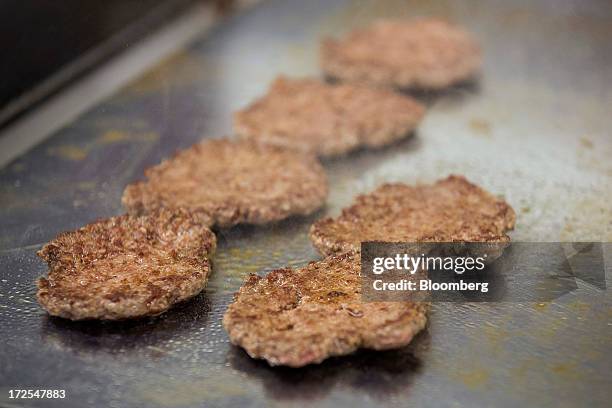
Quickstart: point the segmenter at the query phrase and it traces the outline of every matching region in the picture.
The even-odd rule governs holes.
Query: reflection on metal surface
[[[74,81],[73,85],[40,104],[38,108],[12,123],[0,132],[0,168],[76,118],[81,114],[112,94],[164,56],[176,50],[211,26],[216,19],[211,5],[200,5],[189,8],[187,12],[147,38],[129,47],[129,52],[123,53],[107,61],[87,76]],[[75,72],[60,71],[60,77],[73,77]],[[54,83],[66,82],[67,78],[57,78]],[[46,96],[51,90],[42,90]],[[91,65],[92,61],[86,62]]]

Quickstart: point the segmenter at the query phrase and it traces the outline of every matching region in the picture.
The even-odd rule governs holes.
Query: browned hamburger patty
[[[360,249],[360,243],[366,241],[409,242],[507,242],[510,238],[505,234],[515,226],[515,211],[504,201],[499,199],[468,181],[462,176],[452,175],[431,185],[408,186],[400,183],[382,185],[372,193],[358,196],[353,205],[344,209],[339,217],[321,219],[311,227],[310,236],[315,247],[324,255]]]
[[[247,279],[224,315],[223,323],[233,344],[241,346],[251,357],[265,359],[269,364],[297,367],[320,362],[329,357],[349,354],[360,348],[380,350],[397,348],[408,344],[416,334],[426,326],[428,304],[405,302],[361,302],[360,257],[354,253],[348,253],[335,257],[330,257],[295,270],[289,268],[272,271],[264,279],[253,274]]]
[[[326,176],[322,167],[315,157],[277,148],[260,146],[251,142],[221,139],[204,141],[178,153],[173,157],[145,171],[147,181],[134,183],[126,187],[122,200],[130,212],[138,214],[161,208],[185,208],[198,215],[204,224],[226,227],[241,223],[261,224],[283,219],[293,215],[307,215],[323,206],[328,192]]]
[[[200,224],[196,218],[185,212],[175,213],[163,210],[146,216],[123,215],[100,220],[74,231],[62,233],[43,247],[37,254],[49,264],[48,278],[39,278],[37,298],[49,314],[73,320],[92,319],[114,320],[160,314],[176,303],[187,299],[197,294],[205,287],[210,271],[209,257],[215,252],[216,238],[210,230]]]
[[[439,19],[425,18],[410,21],[394,20],[380,20],[365,28],[354,31],[341,40],[328,39],[323,41],[321,51],[321,60],[322,68],[328,76],[346,81],[404,88],[433,89],[441,89],[472,78],[478,73],[482,64],[481,50],[474,39],[462,29]]]
[[[280,77],[275,80],[267,94],[244,109],[234,115],[234,129],[237,135],[261,143],[290,148],[323,156],[339,155],[362,146],[371,147],[378,147],[386,145],[411,134],[424,115],[424,107],[413,99],[388,90],[378,90],[356,85],[335,85],[327,84],[315,79],[292,79]]]

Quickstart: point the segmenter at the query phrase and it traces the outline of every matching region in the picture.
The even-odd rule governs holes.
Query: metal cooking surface
[[[263,273],[287,265],[301,265],[317,257],[306,236],[310,223],[324,214],[335,214],[358,193],[369,191],[382,181],[429,182],[456,172],[505,197],[517,211],[517,228],[512,234],[514,241],[612,240],[612,137],[612,69],[612,3],[589,1],[541,2],[467,1],[290,1],[269,1],[213,31],[0,171],[0,343],[0,404],[15,406],[99,407],[260,406],[287,404],[298,406],[408,406],[608,406],[612,394],[609,382],[612,337],[611,290],[601,291],[587,285],[548,304],[434,304],[429,328],[405,349],[382,353],[365,352],[299,370],[273,369],[230,346],[220,319],[232,295],[249,272]],[[78,227],[99,217],[121,213],[120,196],[125,184],[140,177],[144,168],[206,136],[229,134],[231,113],[262,93],[276,74],[317,75],[317,40],[326,34],[338,34],[378,16],[433,15],[451,18],[474,32],[484,46],[485,70],[480,82],[435,95],[421,95],[431,108],[416,137],[379,151],[363,151],[327,163],[331,192],[326,210],[306,219],[296,218],[264,228],[242,227],[218,233],[220,245],[209,286],[201,295],[158,318],[126,323],[72,323],[47,317],[36,303],[34,280],[47,270],[34,251],[58,232]],[[66,388],[67,400],[8,400],[8,388]],[[607,251],[607,284],[610,288],[611,255]]]

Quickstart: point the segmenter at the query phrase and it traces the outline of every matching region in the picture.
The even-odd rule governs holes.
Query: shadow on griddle
[[[392,161],[399,156],[415,152],[419,150],[422,145],[422,140],[419,136],[418,130],[397,141],[389,145],[378,148],[361,148],[351,152],[346,155],[332,158],[326,158],[322,160],[327,172],[330,184],[334,185],[336,180],[342,180],[344,183],[347,180],[356,179],[371,170],[384,163]],[[359,172],[354,171],[359,168]]]
[[[309,226],[321,217],[325,210],[325,206],[311,214],[306,216],[295,215],[279,221],[268,223],[264,225],[241,224],[228,228],[213,228],[217,238],[218,247],[239,238],[251,237],[257,235],[266,236],[270,234],[278,234],[282,236],[288,236],[300,232],[305,226]]]
[[[203,292],[192,299],[178,304],[173,308],[159,316],[123,321],[79,321],[75,322],[55,317],[46,316],[41,324],[41,336],[44,342],[61,349],[68,349],[76,353],[93,354],[117,354],[135,350],[139,353],[145,353],[153,357],[164,355],[164,350],[155,346],[172,339],[182,339],[199,328],[205,327],[211,307],[209,297]]]
[[[402,93],[417,99],[428,107],[432,106],[438,102],[446,104],[450,106],[458,104],[464,103],[466,99],[479,93],[481,89],[481,85],[478,78],[474,78],[440,90],[427,90],[423,89],[403,90]]]
[[[400,89],[398,92],[417,99],[428,107],[430,107],[439,100],[443,100],[446,102],[453,102],[460,103],[465,100],[465,98],[472,96],[480,92],[481,87],[479,75],[445,88],[437,90],[415,88],[413,89]],[[325,81],[331,84],[337,84],[342,83],[338,79],[328,76],[324,76]]]
[[[418,131],[413,131],[401,138],[387,145],[379,147],[361,147],[351,151],[343,155],[325,158],[321,158],[322,163],[326,165],[332,165],[340,163],[346,163],[351,165],[353,169],[358,168],[362,171],[370,165],[378,164],[380,162],[391,159],[398,154],[416,150],[421,146],[421,140],[418,136]]]
[[[335,389],[345,391],[358,390],[367,394],[376,399],[387,399],[391,395],[398,393],[406,394],[415,377],[421,370],[423,365],[422,360],[429,347],[430,341],[429,332],[425,329],[406,347],[395,350],[383,351],[361,350],[349,356],[331,358],[318,365],[312,365],[300,368],[271,367],[265,361],[252,359],[240,348],[234,347],[229,351],[228,358],[231,367],[248,375],[261,380],[270,398],[284,400],[314,400],[322,398]]]

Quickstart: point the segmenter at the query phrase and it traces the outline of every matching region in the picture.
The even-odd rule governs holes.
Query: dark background
[[[0,68],[0,127],[83,73],[114,53],[127,48],[142,36],[161,26],[195,0],[89,0],[33,1],[5,0],[0,3],[0,49],[3,53]],[[49,82],[52,76],[70,65],[70,72]],[[18,105],[8,109],[10,103],[14,103],[20,98]],[[45,82],[44,89],[39,88]]]

